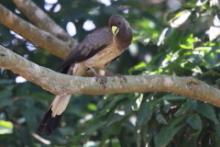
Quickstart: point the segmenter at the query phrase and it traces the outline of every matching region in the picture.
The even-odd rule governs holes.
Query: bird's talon
[[[106,77],[102,76],[96,76],[96,81],[100,83],[100,84],[103,88],[107,88],[106,87],[107,80]]]
[[[119,77],[120,82],[126,82],[128,80],[124,77],[126,76],[121,75],[117,75],[118,79]]]

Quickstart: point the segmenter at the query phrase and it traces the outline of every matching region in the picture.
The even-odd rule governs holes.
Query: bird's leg
[[[91,67],[89,67],[87,66],[89,70],[88,73],[89,71],[89,75],[98,76],[100,76],[98,72],[97,72],[95,68]]]
[[[98,70],[92,67],[89,67],[87,66],[90,72],[90,76],[92,74],[94,76],[95,76],[97,82],[99,82],[103,87],[103,88],[107,87],[104,85],[106,85],[107,79],[106,79],[104,70]]]

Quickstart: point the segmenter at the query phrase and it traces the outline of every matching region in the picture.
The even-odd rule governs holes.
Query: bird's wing
[[[103,29],[99,29],[87,35],[83,41],[79,44],[77,46],[69,55],[64,61],[62,65],[61,65],[59,69],[62,73],[66,73],[70,66],[74,63],[82,62],[91,57],[101,50],[103,49],[111,43],[112,39],[112,34],[110,30],[111,29],[105,28],[101,28]]]

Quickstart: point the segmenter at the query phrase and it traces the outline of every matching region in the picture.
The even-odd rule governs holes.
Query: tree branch
[[[19,10],[24,13],[25,16],[34,24],[38,27],[54,35],[58,38],[62,40],[70,43],[74,46],[75,44],[75,40],[72,38],[58,25],[42,10],[32,1],[30,0],[13,0],[13,1],[16,5]]]
[[[68,45],[64,42],[60,40],[56,37],[47,32],[40,29],[29,23],[21,18],[20,18],[14,14],[9,10],[2,5],[0,3],[0,22],[8,28],[21,35],[32,42],[36,45],[41,47],[47,49],[53,54],[59,57],[63,58],[68,55],[72,48],[72,46]]]
[[[26,59],[1,46],[0,47],[0,66],[10,70],[22,76],[28,80],[55,94],[65,93],[74,94],[82,94],[99,95],[111,93],[121,93],[144,92],[171,92],[176,94],[185,96],[202,101],[207,102],[213,105],[220,107],[220,90],[217,89],[201,81],[195,79],[191,77],[178,77],[162,75],[153,75],[149,76],[145,75],[139,76],[124,76],[124,78],[118,77],[106,77],[106,83],[98,82],[100,81],[93,77],[92,78],[84,77],[71,76],[58,73],[29,61]]]

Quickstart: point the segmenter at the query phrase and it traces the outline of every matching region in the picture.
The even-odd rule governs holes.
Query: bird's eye
[[[117,22],[119,23],[116,25],[121,26],[121,22]]]

